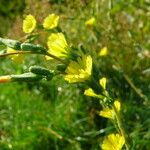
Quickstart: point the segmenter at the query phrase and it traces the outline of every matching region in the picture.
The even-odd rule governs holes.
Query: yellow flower
[[[99,80],[99,84],[103,87],[104,91],[106,88],[106,84],[107,80],[104,76],[103,78]]]
[[[27,15],[23,22],[23,32],[27,33],[31,33],[35,28],[36,26],[36,22],[35,17],[31,15]]]
[[[84,81],[89,79],[91,75],[92,67],[92,59],[90,55],[86,56],[85,55],[81,58],[78,58],[76,63],[76,61],[71,61],[67,68],[65,72],[68,74],[66,75],[65,76],[65,80],[66,80],[70,83],[80,82],[84,82]]]
[[[115,113],[113,109],[107,108],[105,108],[101,111],[100,111],[99,115],[103,117],[111,119],[115,119]],[[120,106],[121,108],[120,103],[120,102],[116,100],[114,103],[114,105],[117,111],[119,112],[120,110]]]
[[[59,19],[59,16],[58,16],[54,14],[51,14],[45,18],[43,23],[43,27],[46,29],[52,29],[56,27],[57,27]]]
[[[121,150],[124,144],[125,144],[125,140],[124,137],[119,134],[110,134],[106,137],[105,138],[101,146],[102,150]]]
[[[52,33],[48,38],[48,43],[47,41],[48,49],[49,49],[48,52],[53,55],[57,57],[67,57],[67,55],[69,51],[69,47],[63,34],[64,33]],[[51,57],[46,57],[47,59],[51,59]]]
[[[93,17],[91,18],[85,22],[85,25],[89,28],[93,27],[95,25],[96,21],[97,20]]]
[[[89,88],[90,89],[86,89],[84,92],[84,95],[92,97],[97,97],[98,98],[100,96],[96,94],[93,90],[94,89]]]
[[[103,47],[102,50],[101,48],[98,54],[100,56],[106,56],[108,54],[108,50],[107,47]]]
[[[17,63],[22,63],[24,59],[22,58],[24,58],[23,55],[19,54],[15,54],[15,55],[10,56],[13,61]],[[16,52],[17,52],[17,51],[9,47],[7,47],[7,53]]]

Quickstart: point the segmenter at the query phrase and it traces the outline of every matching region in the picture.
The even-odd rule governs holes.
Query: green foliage
[[[11,18],[15,18],[17,14],[18,16],[21,11],[22,13],[23,8],[24,10],[25,5],[25,1],[15,0],[13,0],[13,2],[9,0],[8,1],[2,0],[1,0],[0,7],[0,14],[3,16]]]
[[[0,26],[1,26],[0,31],[0,35],[2,35],[6,34],[7,31],[8,33],[8,28],[10,28],[12,26],[13,22],[16,17],[16,16],[20,15],[23,11],[25,7],[25,1],[23,0],[24,1],[16,0],[12,0],[14,1],[9,0],[5,1],[7,0],[1,0],[0,3],[0,21],[1,19]]]

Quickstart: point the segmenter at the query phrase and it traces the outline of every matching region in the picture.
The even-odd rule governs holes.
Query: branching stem
[[[23,54],[39,54],[51,57],[60,62],[64,64],[65,64],[67,63],[63,60],[47,52],[45,53],[38,52],[28,51],[15,51],[17,52],[12,52],[0,54],[0,58],[5,57],[10,55]]]
[[[113,105],[112,107],[115,113],[116,118],[118,127],[122,136],[124,137],[125,141],[126,150],[130,150],[129,137],[127,133],[125,131],[122,120],[121,119],[120,115],[117,110],[115,106]]]

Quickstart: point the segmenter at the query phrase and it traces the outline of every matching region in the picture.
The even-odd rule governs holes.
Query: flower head
[[[107,80],[104,76],[103,78],[99,80],[99,83],[105,91],[106,88],[106,84]]]
[[[36,22],[35,17],[31,15],[27,15],[23,22],[23,31],[26,33],[30,33],[34,30],[36,26]]]
[[[105,108],[101,111],[100,111],[99,115],[103,117],[111,119],[115,119],[115,113],[113,109],[107,108]],[[121,108],[120,104],[121,105],[119,101],[116,100],[114,103],[114,105],[117,111],[119,112],[120,110],[120,106]]]
[[[98,95],[94,92],[92,88],[88,88],[90,89],[87,89],[84,91],[84,95],[92,97],[98,97]]]
[[[105,138],[103,142],[101,147],[102,149],[103,150],[121,150],[124,144],[125,144],[125,140],[124,137],[119,134],[110,134],[106,137]]]
[[[85,25],[89,28],[93,27],[95,25],[96,21],[97,20],[93,17],[91,18],[85,22]]]
[[[108,50],[107,47],[103,47],[102,50],[101,48],[98,54],[100,56],[106,56],[108,54]]]
[[[23,61],[23,57],[24,59],[23,55],[19,54],[15,54],[15,55],[10,56],[13,61],[17,63],[22,63]],[[17,51],[9,47],[7,47],[7,53],[16,52],[17,52]]]
[[[69,47],[63,34],[64,33],[52,33],[48,38],[48,43],[47,41],[48,49],[49,49],[48,52],[53,55],[57,57],[67,57]],[[47,57],[47,59],[49,59],[52,57]]]
[[[45,29],[52,29],[56,27],[57,27],[59,19],[59,16],[58,16],[54,14],[51,14],[49,15],[44,19],[43,26]]]
[[[92,67],[92,57],[90,55],[86,56],[84,55],[82,58],[78,58],[76,63],[76,61],[71,61],[67,68],[65,72],[68,74],[66,75],[65,76],[65,80],[66,80],[70,83],[80,82],[84,82],[84,81],[89,79],[91,75]]]

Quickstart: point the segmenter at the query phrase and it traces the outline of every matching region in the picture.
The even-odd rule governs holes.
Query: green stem
[[[43,55],[45,55],[51,57],[55,59],[64,64],[66,64],[66,61],[63,60],[47,52]]]
[[[36,54],[38,53],[34,53],[30,51],[15,51],[17,52],[12,52],[0,54],[0,58],[3,57],[9,56],[10,55],[23,54]]]
[[[124,137],[125,141],[125,145],[127,150],[130,150],[129,137],[127,133],[125,131],[122,120],[121,119],[120,115],[117,110],[115,106],[113,105],[112,107],[115,113],[118,127],[122,136]]]
[[[1,54],[0,53],[0,58],[3,57],[9,56],[10,55],[23,54],[39,54],[49,56],[60,62],[64,64],[65,64],[67,63],[63,60],[47,52],[45,53],[36,52],[30,51],[15,51],[17,52],[12,52]]]

